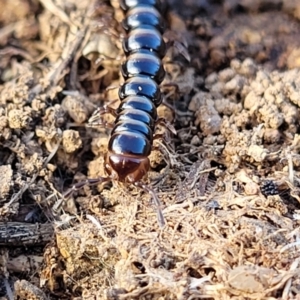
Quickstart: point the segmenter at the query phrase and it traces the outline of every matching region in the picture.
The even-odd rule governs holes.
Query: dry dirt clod
[[[65,152],[68,153],[72,153],[79,149],[82,145],[82,141],[79,135],[79,132],[74,130],[66,130],[63,132],[62,139],[62,144]]]
[[[78,94],[74,94],[76,95],[68,95],[63,99],[62,104],[62,108],[66,111],[68,112],[69,116],[73,119],[75,123],[80,124],[85,124],[83,123],[87,121],[89,115],[92,111],[91,106],[92,106],[88,99],[82,95]]]
[[[5,166],[0,166],[0,200],[1,203],[8,195],[10,191],[10,189],[13,184],[12,182],[13,172],[11,165],[3,165]]]
[[[266,158],[268,154],[268,150],[263,148],[263,147],[256,145],[251,145],[248,149],[248,150],[247,154],[253,158],[256,162],[261,162]]]
[[[5,275],[4,290],[0,283],[0,299],[14,297],[12,283],[15,283],[15,297],[22,299],[177,299],[299,299],[299,245],[300,135],[299,118],[300,114],[299,25],[300,1],[284,0],[234,0],[214,1],[168,0],[167,28],[164,39],[174,43],[163,60],[166,76],[160,87],[165,100],[174,111],[161,105],[157,113],[172,123],[178,133],[160,145],[169,161],[158,152],[151,151],[151,167],[144,182],[154,189],[161,202],[166,224],[163,230],[158,228],[150,195],[130,185],[122,185],[115,182],[97,186],[87,186],[77,191],[68,199],[62,198],[62,193],[81,180],[106,176],[104,166],[110,129],[106,128],[91,128],[85,125],[96,108],[106,105],[118,108],[118,88],[124,81],[119,69],[122,59],[126,59],[121,49],[124,36],[120,22],[124,17],[119,1],[1,0],[0,20],[0,174],[0,272]],[[102,117],[111,123],[116,119],[109,114]]]
[[[257,195],[259,192],[259,188],[258,184],[257,184],[253,182],[250,182],[246,183],[244,188],[245,190],[245,194],[248,195]]]
[[[253,266],[239,266],[230,271],[228,279],[228,283],[233,287],[241,291],[248,293],[260,293],[264,292],[266,288],[270,286],[270,282],[272,282],[274,277],[275,279],[278,275],[274,270],[270,269]]]
[[[27,114],[24,111],[16,109],[12,109],[14,110],[9,111],[8,115],[8,119],[9,125],[11,128],[18,129],[25,128],[28,123],[29,119]]]
[[[48,300],[48,298],[44,292],[36,286],[25,280],[17,280],[14,285],[15,295],[18,296],[19,299],[28,300],[26,299],[37,300]]]

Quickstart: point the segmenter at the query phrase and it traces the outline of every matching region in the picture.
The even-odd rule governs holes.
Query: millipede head
[[[150,167],[150,163],[148,157],[140,158],[142,157],[119,154],[108,152],[106,156],[105,169],[107,173],[111,179],[116,180],[127,183],[134,183],[140,181],[148,171]]]

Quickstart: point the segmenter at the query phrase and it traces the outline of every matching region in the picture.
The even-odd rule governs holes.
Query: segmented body
[[[121,0],[120,4],[125,14],[122,24],[126,34],[122,47],[127,58],[121,66],[121,71],[125,81],[119,90],[120,105],[116,110],[108,106],[100,108],[93,114],[89,121],[89,126],[95,127],[100,126],[108,126],[113,128],[111,134],[105,161],[105,167],[108,177],[100,177],[77,183],[70,190],[65,193],[64,197],[71,195],[73,191],[81,188],[85,185],[97,184],[114,180],[135,185],[150,193],[157,208],[158,219],[160,226],[164,226],[165,222],[160,206],[160,201],[152,189],[140,181],[148,171],[150,166],[149,157],[152,149],[155,127],[158,123],[164,124],[167,128],[173,132],[172,128],[161,119],[157,119],[157,108],[162,102],[162,96],[159,85],[166,75],[161,61],[166,51],[166,45],[162,37],[165,27],[161,13],[164,9],[163,4],[158,0]],[[104,122],[101,116],[106,113],[113,114],[116,118],[113,126]]]
[[[153,140],[153,135],[157,118],[157,107],[162,103],[162,97],[159,85],[164,78],[165,73],[161,59],[165,56],[166,46],[162,36],[165,29],[164,19],[161,14],[163,7],[162,3],[157,0],[121,0],[120,5],[125,14],[125,18],[121,24],[126,32],[126,36],[123,42],[123,50],[126,56],[126,60],[121,67],[121,72],[126,82],[119,88],[119,97],[121,102],[116,112],[117,116],[114,125],[109,142],[106,158],[105,168],[107,172],[112,179],[124,182],[133,183],[139,182],[149,169],[149,161],[148,157],[151,152]]]

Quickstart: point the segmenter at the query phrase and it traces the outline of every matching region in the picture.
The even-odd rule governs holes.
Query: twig
[[[14,300],[14,298],[12,290],[7,279],[5,277],[3,280],[6,291],[6,294],[9,300]]]
[[[50,0],[39,0],[42,5],[49,11],[54,15],[58,17],[61,21],[67,24],[71,27],[73,27],[74,26],[71,21],[68,15],[62,10],[58,7]]]
[[[8,207],[20,198],[23,194],[36,179],[38,176],[38,174],[34,174],[29,183],[26,184],[15,194],[14,195],[9,202],[4,205],[6,207]]]
[[[292,278],[291,278],[287,281],[282,293],[282,298],[283,300],[287,300],[289,295],[288,294],[290,290],[292,282]],[[293,271],[297,269],[299,264],[300,258],[298,258],[291,264],[290,269],[290,271]]]
[[[33,224],[18,222],[6,222],[8,223],[0,222],[0,246],[20,246],[27,245],[25,246],[39,245],[43,245],[51,241],[54,233],[53,227],[49,224]]]
[[[293,185],[294,185],[294,172],[293,163],[292,156],[290,152],[290,149],[288,149],[287,159],[288,161],[289,178],[290,183]]]

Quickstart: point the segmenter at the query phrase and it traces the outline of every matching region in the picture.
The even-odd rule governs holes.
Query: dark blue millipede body
[[[145,5],[156,8],[158,11],[162,12],[164,8],[163,3],[159,0],[121,0],[120,2],[120,6],[125,12],[129,9],[131,9],[140,6]]]
[[[155,0],[121,0],[120,5],[124,12],[125,16],[122,25],[126,33],[123,43],[123,50],[126,56],[126,60],[121,64],[121,72],[125,81],[119,90],[119,96],[121,103],[119,107],[116,111],[117,115],[109,142],[105,166],[107,172],[111,178],[129,183],[138,183],[147,172],[150,165],[148,157],[151,151],[155,129],[155,122],[157,119],[157,107],[162,103],[162,96],[159,85],[164,79],[165,72],[162,61],[166,51],[166,45],[163,39],[162,35],[165,29],[165,24],[161,12],[164,9],[161,1]]]
[[[119,90],[119,96],[120,100],[122,100],[129,96],[143,96],[149,99],[154,103],[156,107],[161,104],[162,100],[162,97],[161,92],[158,85],[157,84],[152,78],[138,75],[130,78],[123,84]]]
[[[164,20],[161,15],[154,7],[150,6],[140,6],[130,9],[130,10],[127,14],[127,18],[123,20],[122,25],[125,30],[125,31],[130,32],[129,31],[134,29],[135,28],[140,28],[141,26],[145,27],[149,26],[149,29],[155,28],[156,29],[162,34],[165,30],[165,24]]]
[[[134,96],[129,96],[124,99],[123,100],[117,110],[118,113],[122,112],[122,111],[130,109],[133,107],[142,111],[145,111],[155,119],[157,118],[157,112],[155,104],[147,99],[146,97]]]
[[[162,65],[161,59],[154,55],[148,51],[139,51],[128,56],[127,60],[121,65],[121,71],[124,78],[126,80],[132,77],[140,75],[152,78],[155,82],[160,83],[162,82],[165,76],[165,71]]]
[[[105,170],[108,176],[91,179],[75,184],[72,189],[66,192],[65,196],[71,195],[72,191],[80,189],[86,184],[92,185],[107,182],[114,180],[135,185],[150,193],[157,208],[158,218],[161,227],[165,224],[158,197],[151,188],[141,182],[142,178],[147,174],[150,167],[149,156],[152,150],[154,138],[160,138],[160,134],[154,137],[156,124],[164,124],[163,119],[158,119],[157,108],[162,102],[162,94],[159,87],[165,76],[165,72],[162,61],[166,51],[166,45],[162,36],[165,26],[162,14],[165,8],[164,4],[158,0],[121,0],[120,5],[125,15],[122,25],[126,34],[123,43],[123,50],[126,58],[121,67],[121,72],[125,81],[118,91],[120,102],[119,108],[115,109],[108,105],[96,110],[88,122],[91,127],[109,125],[112,129],[108,145],[108,151],[105,158]],[[113,124],[105,123],[101,116],[109,112],[116,117]]]
[[[127,56],[133,53],[138,52],[142,50],[147,50],[154,55],[158,55],[160,57],[164,57],[166,50],[166,45],[159,31],[154,28],[149,28],[149,26],[144,26],[133,30],[129,32],[127,38],[124,39],[123,44],[123,51]]]

